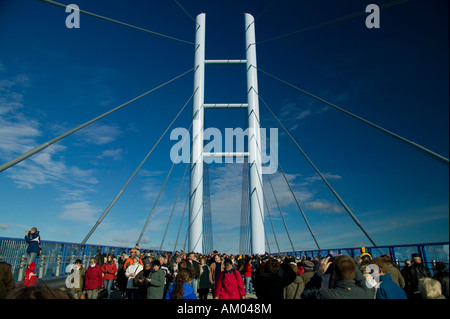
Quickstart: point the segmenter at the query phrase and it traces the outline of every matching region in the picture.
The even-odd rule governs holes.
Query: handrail
[[[40,244],[42,249],[42,254],[36,260],[36,274],[39,279],[63,276],[65,275],[65,269],[69,264],[73,264],[76,259],[81,259],[84,266],[88,266],[89,258],[96,255],[97,249],[101,249],[101,254],[113,252],[117,256],[124,251],[127,255],[133,247],[127,247],[92,244],[85,244],[69,242],[62,242],[45,240],[41,240]],[[27,254],[26,252],[28,245],[23,238],[18,238],[0,237],[0,260],[11,265],[12,270],[15,281],[22,281],[27,267]],[[143,247],[140,251],[149,251],[157,255],[169,252],[161,250],[148,248]]]

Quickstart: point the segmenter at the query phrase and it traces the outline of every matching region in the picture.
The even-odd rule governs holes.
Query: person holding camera
[[[366,284],[366,279],[356,265],[355,261],[350,256],[340,255],[335,258],[329,256],[321,260],[318,270],[306,285],[300,299],[375,299],[375,289],[367,285]],[[323,288],[322,284],[322,280],[328,269],[333,264],[333,270],[334,282],[331,288]]]
[[[28,256],[27,265],[31,265],[29,264],[36,261],[35,260],[40,254],[40,249],[41,251],[40,244],[40,236],[39,232],[36,227],[33,227],[30,231],[26,231],[25,234],[25,240],[28,244],[27,252]]]

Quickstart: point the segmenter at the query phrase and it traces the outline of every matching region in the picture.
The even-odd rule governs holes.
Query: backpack
[[[225,274],[228,272],[224,270],[223,272],[222,270],[223,276],[222,274],[222,278],[221,282],[222,280],[222,286],[224,282]],[[238,270],[234,269],[233,268],[233,273],[237,281],[237,276],[236,271]]]

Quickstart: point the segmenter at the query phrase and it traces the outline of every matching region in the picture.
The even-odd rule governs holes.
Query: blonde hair
[[[439,297],[442,293],[441,283],[439,281],[429,278],[423,278],[419,280],[419,291],[425,300],[426,299],[433,299]]]

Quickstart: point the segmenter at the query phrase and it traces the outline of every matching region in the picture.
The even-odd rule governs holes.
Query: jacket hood
[[[185,283],[183,283],[184,295],[185,296],[190,294],[194,292],[194,291],[193,287],[189,284]]]
[[[36,267],[36,263],[35,262],[31,262],[29,265],[28,269],[31,269],[29,270],[34,271]]]

